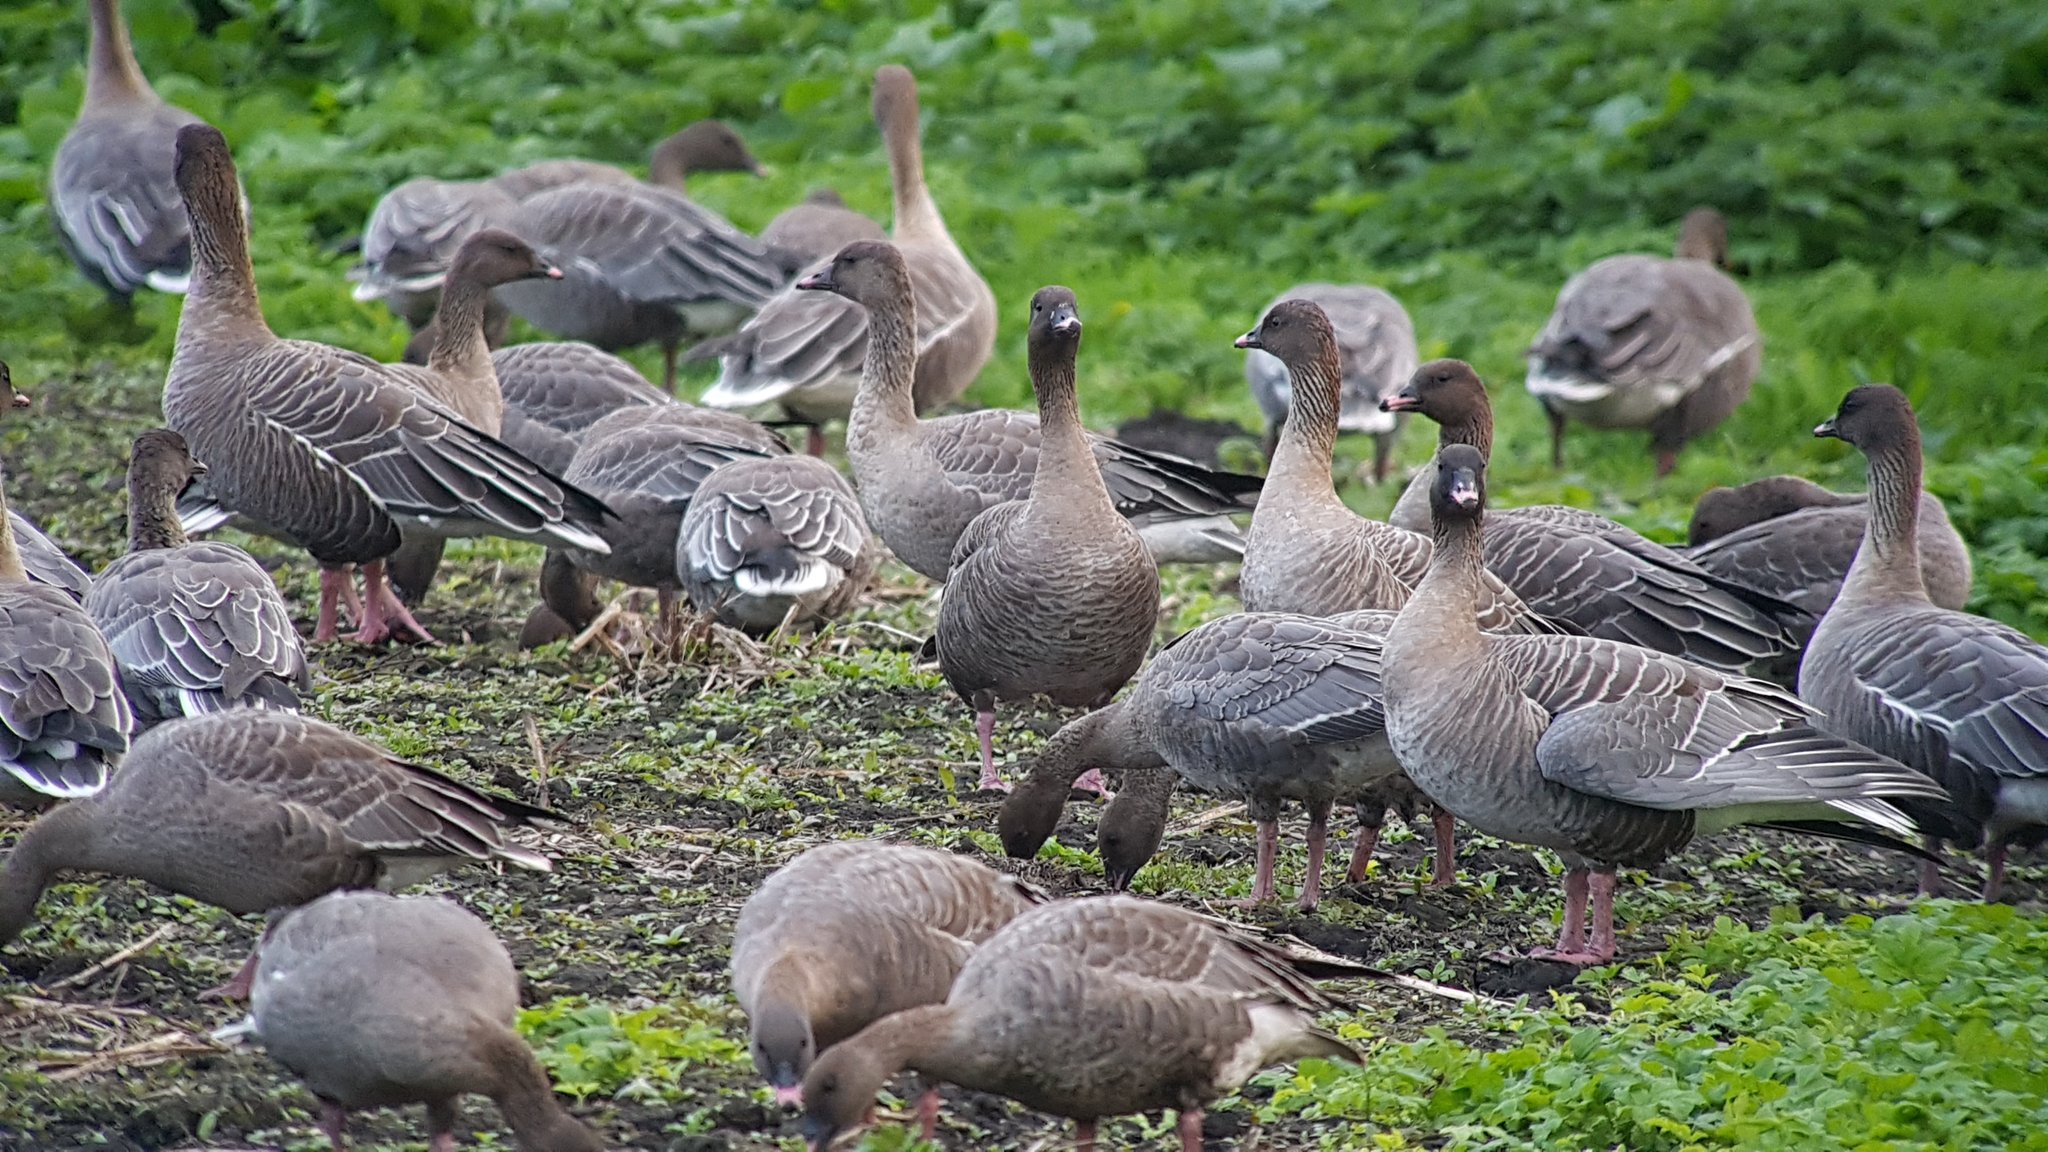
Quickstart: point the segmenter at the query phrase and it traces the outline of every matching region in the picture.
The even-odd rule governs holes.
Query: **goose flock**
[[[1322,902],[1330,815],[1341,802],[1358,814],[1346,881],[1363,883],[1388,812],[1428,822],[1436,887],[1458,883],[1456,826],[1556,854],[1565,900],[1550,958],[1578,966],[1616,958],[1619,870],[1657,866],[1699,838],[1747,824],[1880,846],[1920,861],[1919,891],[1940,890],[1945,845],[1983,853],[1982,899],[1999,899],[2008,850],[2048,839],[2048,648],[1966,610],[1971,558],[1938,499],[1922,490],[1920,436],[1909,398],[1884,384],[1857,387],[1815,428],[1867,457],[1869,492],[1843,495],[1786,475],[1702,496],[1687,547],[1666,546],[1580,508],[1490,506],[1493,400],[1470,364],[1419,360],[1414,326],[1396,298],[1373,285],[1302,284],[1246,318],[1247,380],[1269,427],[1267,476],[1241,475],[1088,431],[1082,300],[1058,285],[1018,301],[1037,411],[949,411],[993,354],[999,301],[953,238],[923,176],[916,80],[895,64],[874,75],[873,106],[895,192],[890,231],[820,191],[753,238],[686,196],[690,172],[761,168],[730,126],[697,123],[656,145],[648,181],[608,164],[556,160],[473,181],[423,175],[390,191],[366,224],[355,296],[386,303],[421,333],[404,364],[272,331],[249,254],[251,209],[224,134],[156,97],[134,60],[115,0],[94,0],[85,103],[49,178],[53,219],[82,274],[120,302],[142,289],[185,294],[157,428],[133,442],[127,552],[91,575],[20,515],[0,517],[0,801],[41,813],[10,844],[0,882],[0,947],[27,928],[47,887],[70,872],[129,877],[269,924],[222,998],[247,1001],[246,1034],[307,1084],[337,1150],[352,1110],[423,1102],[434,1152],[451,1149],[459,1097],[490,1096],[523,1149],[580,1152],[606,1142],[564,1108],[515,1025],[519,978],[504,944],[452,900],[389,893],[461,864],[554,869],[529,828],[574,817],[460,783],[308,714],[309,643],[417,641],[446,540],[491,535],[545,547],[530,644],[597,625],[601,580],[654,590],[669,634],[691,617],[759,635],[834,619],[859,601],[885,557],[942,586],[929,655],[977,728],[982,791],[1004,792],[993,826],[1009,857],[1036,857],[1078,788],[1106,798],[1096,842],[1110,894],[1059,899],[974,856],[880,841],[828,842],[768,875],[731,925],[731,981],[757,1071],[818,1151],[872,1119],[877,1094],[901,1071],[917,1074],[922,1132],[935,1132],[943,1083],[999,1094],[1073,1122],[1084,1149],[1105,1117],[1173,1110],[1180,1147],[1200,1150],[1203,1109],[1275,1062],[1367,1057],[1317,1021],[1334,1006],[1320,982],[1373,976],[1372,969],[1125,889],[1159,849],[1177,788],[1241,799],[1257,829],[1252,904],[1275,900],[1280,812],[1292,800],[1308,813],[1303,912]],[[1659,473],[1743,402],[1764,348],[1744,292],[1725,272],[1726,222],[1705,209],[1686,217],[1676,257],[1612,256],[1570,279],[1529,351],[1528,390],[1548,415],[1558,462],[1568,422],[1647,430]],[[1438,450],[1380,522],[1339,499],[1332,452],[1342,433],[1372,435],[1376,483],[1410,414],[1438,425]],[[1242,607],[1156,649],[1162,564],[1237,564]],[[306,553],[320,573],[310,642],[268,572],[239,547],[199,536],[228,522]],[[1037,698],[1076,712],[1007,782],[996,769],[998,705]],[[701,407],[674,398],[676,361],[719,359]],[[613,352],[651,342],[665,354],[660,387]],[[38,420],[0,364],[0,420]],[[806,454],[748,415],[774,411],[808,431]],[[822,458],[825,428],[843,422],[848,477]],[[514,316],[560,340],[499,347]]]

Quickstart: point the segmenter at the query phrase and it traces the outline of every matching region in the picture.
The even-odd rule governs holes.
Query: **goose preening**
[[[893,240],[902,253],[917,305],[907,348],[914,375],[910,390],[916,413],[930,412],[956,399],[972,384],[993,352],[998,320],[994,294],[951,237],[926,184],[919,135],[919,108],[915,78],[901,65],[885,65],[875,75],[872,110],[888,153],[894,199]],[[817,427],[827,421],[848,418],[854,408],[870,340],[870,317],[845,299],[785,289],[717,349],[722,357],[721,377],[700,399],[709,406],[740,409],[778,402],[791,416],[813,425],[812,455],[823,449]]]
[[[1039,407],[1039,450],[1028,496],[984,510],[971,521],[954,546],[937,620],[936,645],[940,671],[957,694],[975,710],[982,762],[981,789],[1006,788],[995,767],[992,737],[998,701],[1043,695],[1060,706],[1100,708],[1139,670],[1157,625],[1160,597],[1157,567],[1137,529],[1116,511],[1082,424],[1076,390],[1076,360],[1083,330],[1072,291],[1058,286],[1040,289],[1032,298],[1027,338],[1029,372]]]
[[[997,408],[920,420],[914,398],[918,304],[905,258],[894,244],[872,241],[848,245],[832,261],[798,282],[800,289],[833,293],[857,304],[867,317],[866,356],[846,440],[848,458],[869,523],[902,563],[933,580],[946,580],[959,538],[982,511],[1029,495],[1042,449],[1039,417]],[[1157,562],[1208,562],[1241,556],[1244,543],[1228,515],[1252,510],[1262,479],[1212,470],[1172,456],[1139,450],[1111,439],[1084,434],[1117,512],[1137,526]]]
[[[1799,608],[1713,574],[1679,553],[1593,512],[1562,506],[1533,506],[1492,511],[1484,521],[1485,566],[1539,614],[1589,635],[1641,646],[1731,672],[1797,649],[1797,631],[1811,622]],[[1494,418],[1484,385],[1468,363],[1439,359],[1423,366],[1404,389],[1383,401],[1386,406],[1419,412],[1440,424],[1440,444],[1469,444],[1491,455]],[[1434,461],[1413,479],[1390,516],[1392,523],[1428,531]]]
[[[1325,616],[1360,610],[1399,610],[1428,568],[1431,546],[1428,535],[1358,516],[1336,495],[1331,457],[1341,425],[1342,367],[1339,339],[1326,313],[1312,300],[1284,300],[1267,309],[1258,326],[1238,339],[1235,346],[1259,350],[1280,363],[1294,382],[1287,399],[1289,414],[1278,430],[1270,468],[1246,539],[1239,594],[1246,611]],[[1488,577],[1480,615],[1485,628],[1524,631],[1556,630],[1497,579]]]
[[[1748,300],[1739,285],[1722,270],[1727,264],[1727,223],[1719,213],[1702,207],[1685,217],[1674,259],[1627,253],[1600,260],[1572,278],[1560,292],[1552,315],[1528,352],[1527,390],[1541,402],[1550,420],[1553,466],[1563,468],[1563,437],[1568,419],[1603,428],[1639,428],[1649,431],[1659,477],[1670,472],[1683,445],[1716,428],[1746,399],[1762,365],[1762,338]]]
[[[188,541],[175,512],[178,493],[205,468],[192,460],[181,435],[152,429],[135,440],[128,469],[129,551],[111,562],[98,576],[83,605],[107,639],[138,726],[144,729],[174,718],[241,707],[297,709],[312,683],[303,647],[284,601],[268,573],[243,550],[219,541]]]
[[[715,469],[697,489],[679,526],[673,563],[682,588],[696,612],[755,635],[765,635],[787,624],[833,619],[847,611],[869,584],[880,557],[852,488],[833,466],[813,456],[782,455],[738,460]]]
[[[548,471],[559,474],[567,468],[584,433],[599,420],[618,408],[663,406],[677,403],[669,394],[654,387],[628,362],[591,344],[577,342],[536,342],[504,347],[491,354],[504,408],[500,439]]]
[[[113,652],[89,615],[61,586],[31,581],[15,536],[16,518],[6,508],[4,486],[0,486],[0,802],[41,806],[48,799],[90,796],[106,786],[109,771],[128,749],[133,717],[121,689]],[[0,363],[0,420],[10,409],[27,407],[29,398],[15,391],[5,365]]]
[[[85,95],[77,120],[58,147],[51,174],[49,202],[60,239],[82,273],[124,306],[141,287],[174,294],[186,290],[192,266],[189,226],[173,174],[173,140],[182,127],[200,122],[193,114],[164,102],[152,89],[136,61],[117,0],[90,0],[91,33]]]
[[[973,951],[942,1003],[911,1008],[882,1018],[819,1056],[804,1081],[805,1134],[812,1152],[824,1152],[839,1134],[857,1127],[889,1077],[907,1068],[925,1078],[1009,1097],[1028,1107],[1076,1121],[1076,1148],[1092,1152],[1099,1118],[1175,1109],[1182,1152],[1202,1152],[1202,1110],[1267,1066],[1305,1058],[1363,1060],[1348,1044],[1315,1026],[1315,1014],[1330,1007],[1300,960],[1227,924],[1184,910],[1127,896],[1111,895],[1052,903],[1023,913]]]
[[[282,915],[268,929],[258,951],[247,1027],[276,1061],[298,1076],[321,1102],[321,1127],[337,1150],[343,1149],[349,1111],[425,1103],[432,1152],[453,1152],[458,1100],[465,1094],[487,1095],[497,1104],[519,1148],[531,1152],[598,1152],[603,1146],[594,1133],[567,1114],[553,1094],[547,1074],[515,1028],[520,1003],[518,975],[505,948],[481,920],[448,899],[354,891],[333,893]]]
[[[1912,809],[1935,837],[1983,847],[1989,862],[1982,898],[1998,899],[2009,845],[2038,843],[2048,836],[2048,648],[2005,624],[1933,604],[1923,572],[1920,509],[1922,462],[1919,429],[1909,400],[1894,387],[1870,384],[1847,393],[1834,417],[1815,428],[1815,435],[1843,439],[1864,453],[1869,467],[1868,528],[1840,591],[1813,634],[1799,673],[1799,694],[1824,714],[1820,724],[1927,773],[1947,788],[1949,803]],[[1940,879],[1932,867],[1923,869],[1921,891],[1932,894]]]
[[[750,1021],[749,1046],[756,1068],[783,1104],[802,1104],[802,1081],[818,1054],[895,1011],[944,1002],[957,974],[977,946],[1044,897],[1021,882],[962,855],[877,841],[848,841],[812,848],[771,874],[740,910],[732,945],[731,976],[735,994]],[[928,1140],[938,1104],[935,1091],[920,1102]]]
[[[400,761],[387,751],[330,725],[289,711],[237,709],[170,721],[139,736],[105,790],[45,813],[16,839],[0,877],[0,945],[12,940],[28,923],[41,893],[62,873],[79,871],[131,877],[244,916],[302,904],[337,888],[401,888],[463,863],[497,861],[546,872],[548,857],[507,840],[505,830],[548,812],[507,798],[487,795],[432,770]],[[249,966],[221,990],[227,995],[246,995]]]
[[[1064,726],[1051,740],[999,812],[999,832],[1008,855],[1031,858],[1053,831],[1074,780],[1093,767],[1124,778],[1116,798],[1097,828],[1105,875],[1113,888],[1123,889],[1156,850],[1163,836],[1170,779],[1149,770],[1164,766],[1203,791],[1243,798],[1258,831],[1252,905],[1273,899],[1280,809],[1290,799],[1308,809],[1308,867],[1298,906],[1308,912],[1319,902],[1330,811],[1338,802],[1357,805],[1358,833],[1346,880],[1362,881],[1389,807],[1429,808],[1402,773],[1386,740],[1381,682],[1381,644],[1393,614],[1360,612],[1329,620],[1282,614],[1242,613],[1197,627],[1158,653],[1123,698]],[[1455,872],[1450,817],[1435,809],[1435,886],[1449,884]]]
[[[357,641],[375,644],[399,631],[432,640],[384,580],[384,561],[401,545],[401,524],[444,536],[488,534],[603,550],[607,546],[596,531],[609,515],[601,503],[540,469],[419,392],[386,365],[326,344],[277,338],[263,318],[248,250],[248,236],[233,163],[224,136],[199,123],[179,130],[176,174],[191,220],[195,258],[192,287],[181,317],[163,401],[167,425],[184,436],[194,456],[208,467],[209,492],[222,508],[243,514],[263,530],[305,548],[321,566],[321,600],[315,641],[335,636],[338,601],[353,594],[347,565],[362,565],[364,584]]]
[[[878,240],[887,238],[887,232],[870,217],[849,207],[837,191],[829,187],[812,191],[803,201],[782,211],[763,230],[760,238],[770,249],[785,254],[803,268],[829,259],[847,244],[862,240]]]
[[[1322,310],[1334,332],[1337,346],[1340,385],[1336,419],[1337,432],[1370,434],[1374,440],[1373,484],[1386,481],[1403,416],[1381,411],[1379,401],[1405,384],[1420,363],[1412,321],[1396,298],[1374,286],[1309,283],[1290,288],[1270,303],[1260,319],[1285,300],[1307,300]],[[1252,394],[1267,423],[1265,447],[1268,458],[1274,458],[1282,429],[1291,413],[1291,374],[1284,360],[1253,345],[1248,351],[1244,369]]]
[[[1441,449],[1430,492],[1436,547],[1428,574],[1386,636],[1382,664],[1388,736],[1401,768],[1432,799],[1483,833],[1556,851],[1566,863],[1566,906],[1557,947],[1544,954],[1572,963],[1604,963],[1616,952],[1613,909],[1617,867],[1652,867],[1700,836],[1743,824],[1763,824],[1871,842],[1915,833],[1915,824],[1894,802],[1943,800],[1939,783],[1875,751],[1817,728],[1812,708],[1773,684],[1719,672],[1638,646],[1592,637],[1488,634],[1479,628],[1472,611],[1485,561],[1486,457],[1477,446],[1450,443]]]

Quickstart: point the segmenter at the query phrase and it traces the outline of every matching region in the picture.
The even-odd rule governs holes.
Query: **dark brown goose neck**
[[[486,323],[491,291],[475,262],[464,258],[464,254],[459,254],[443,284],[442,294],[433,322],[437,330],[427,364],[464,393],[464,403],[456,406],[473,421],[479,412],[502,412],[503,400],[499,390],[489,347]]]
[[[891,171],[894,216],[893,235],[900,240],[924,241],[946,236],[945,226],[926,184],[919,132],[919,106],[916,82],[909,70],[892,64],[877,71],[873,100],[873,114],[885,142]]]
[[[131,466],[127,484],[129,504],[129,551],[134,552],[180,547],[189,542],[176,510],[176,501],[183,484],[173,485],[164,477],[151,474],[143,468]]]
[[[1717,211],[1710,208],[1698,208],[1689,213],[1683,221],[1675,253],[1676,257],[1702,260],[1725,269],[1728,262],[1728,235],[1726,219]]]
[[[1842,596],[1929,601],[1920,564],[1917,536],[1923,467],[1921,438],[1909,410],[1888,427],[1882,440],[1864,447],[1869,465],[1868,498],[1869,517],[1865,538],[1845,579]]]
[[[135,59],[126,25],[120,14],[118,0],[92,0],[90,7],[91,31],[84,109],[88,112],[128,105],[157,103],[158,99]]]
[[[1426,626],[1437,644],[1478,644],[1482,637],[1478,622],[1478,601],[1485,571],[1483,539],[1483,458],[1461,447],[1449,452],[1440,451],[1430,479],[1430,508],[1434,549],[1426,574],[1403,610],[1397,626],[1407,631],[1412,621]],[[1454,475],[1463,466],[1468,476],[1476,477],[1480,507],[1458,506],[1450,498]],[[1474,472],[1468,464],[1481,460]]]
[[[1003,803],[998,815],[998,831],[1007,856],[1030,859],[1056,829],[1072,784],[1091,767],[1117,772],[1164,766],[1164,762],[1136,722],[1136,716],[1125,701],[1119,701],[1089,713],[1063,726],[1050,740],[1021,783]]]
[[[1000,1069],[984,1038],[961,1036],[958,1008],[948,1002],[908,1009],[886,1016],[842,1043],[856,1046],[887,1069],[907,1069],[966,1087],[1000,1084]]]
[[[588,1128],[568,1115],[561,1106],[544,1071],[526,1044],[514,1033],[500,1025],[488,1024],[479,1040],[480,1055],[494,1075],[497,1087],[491,1094],[508,1123],[520,1148],[528,1152],[601,1152],[602,1144]]]
[[[248,231],[236,171],[222,135],[208,125],[189,125],[179,130],[176,177],[190,220],[193,257],[192,278],[176,341],[182,346],[222,335],[224,329],[247,338],[271,335],[263,318],[250,256]]]
[[[15,842],[0,878],[0,945],[5,945],[25,928],[43,891],[64,870],[94,868],[97,838],[95,823],[96,806],[90,800],[68,801],[37,819]]]

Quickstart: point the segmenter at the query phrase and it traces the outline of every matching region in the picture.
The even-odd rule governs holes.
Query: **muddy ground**
[[[724,633],[700,633],[680,656],[559,646],[521,655],[513,640],[532,601],[538,550],[488,541],[456,552],[420,618],[447,646],[367,652],[346,644],[318,648],[316,714],[477,784],[548,801],[569,821],[533,836],[560,862],[552,874],[472,869],[431,884],[492,922],[525,975],[529,1005],[601,1002],[622,1011],[669,1005],[668,1025],[698,1024],[699,1040],[660,1063],[661,1079],[571,1102],[615,1147],[677,1151],[799,1147],[796,1123],[769,1108],[738,1048],[744,1024],[726,993],[724,967],[736,909],[768,871],[812,843],[860,835],[905,838],[990,857],[995,801],[975,794],[971,718],[911,653],[932,618],[927,587],[898,569],[852,618],[824,634],[764,647]],[[216,1046],[205,1035],[241,1013],[198,994],[225,979],[247,954],[259,926],[128,881],[80,878],[45,895],[37,926],[0,952],[0,1149],[322,1148],[311,1097],[257,1050]],[[1369,882],[1339,888],[1312,917],[1283,906],[1252,914],[1221,903],[1249,889],[1250,825],[1215,797],[1182,796],[1162,856],[1139,877],[1139,890],[1258,923],[1374,964],[1496,997],[1542,996],[1574,975],[1556,965],[1503,959],[1553,935],[1559,899],[1553,860],[1475,836],[1462,837],[1455,888],[1424,889],[1424,840],[1392,823]],[[1906,906],[1913,870],[1906,859],[1768,833],[1724,836],[1622,886],[1625,961],[1653,958],[1672,936],[1723,916],[1758,925],[1774,915],[1882,913]],[[120,469],[128,439],[155,418],[154,382],[22,381],[40,400],[30,419],[0,426],[11,500],[95,568],[121,547]],[[1434,1024],[1485,1045],[1491,1008],[1374,983],[1339,987],[1369,1036],[1400,1040]],[[1070,1128],[989,1097],[949,1090],[941,1143],[948,1148],[1051,1148],[1070,1142]],[[1099,889],[1090,854],[1096,804],[1073,803],[1059,845],[1027,865],[991,858],[1060,893]],[[1215,1109],[1205,1130],[1212,1148],[1311,1149],[1327,1136],[1306,1121],[1262,1128],[1242,1101]],[[1232,607],[1221,571],[1174,574],[1165,634]],[[360,1114],[351,1129],[360,1148],[421,1148],[420,1114],[414,1111]],[[309,614],[316,583],[304,557],[233,535],[273,569],[298,611]],[[1020,762],[1060,721],[1053,713],[1008,710],[998,748]],[[490,1104],[472,1100],[462,1121],[465,1145],[510,1146]],[[1104,1128],[1108,1147],[1164,1147],[1155,1127],[1130,1120]],[[1300,883],[1299,819],[1284,826],[1283,888]],[[2012,898],[2039,902],[2043,870],[2023,861]],[[0,813],[0,845],[12,841],[24,821]],[[1598,985],[1577,993],[1598,1007]]]

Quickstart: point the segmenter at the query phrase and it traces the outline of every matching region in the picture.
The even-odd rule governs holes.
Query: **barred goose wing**
[[[1164,682],[1170,704],[1213,722],[1256,728],[1309,743],[1337,743],[1361,739],[1385,731],[1384,691],[1380,676],[1381,639],[1393,618],[1389,613],[1359,612],[1328,620],[1277,614],[1231,616],[1190,632],[1157,655],[1144,683]]]
[[[77,600],[82,600],[91,589],[92,577],[32,523],[10,509],[7,514],[21,560],[30,579],[38,583],[58,588]]]
[[[499,349],[491,357],[505,404],[500,436],[508,446],[558,476],[567,469],[583,433],[610,412],[623,408],[674,405],[673,398],[649,384],[627,361],[592,345],[575,342],[536,342]]]
[[[1863,537],[1867,515],[1861,507],[1816,507],[1753,523],[1686,550],[1684,556],[1722,581],[1738,584],[1794,605],[1817,618],[1831,606]],[[1811,625],[1799,631],[1810,635]]]
[[[87,614],[61,590],[42,584],[0,584],[0,769],[36,793],[66,798],[89,796],[105,788],[110,767],[127,751],[133,716],[119,686],[113,654]]]
[[[363,301],[383,298],[391,294],[429,291],[439,287],[464,239],[481,228],[505,226],[517,210],[517,201],[497,186],[485,181],[450,181],[421,177],[404,182],[385,194],[372,210],[361,240],[362,264],[349,275],[359,281],[353,296]]]
[[[163,292],[182,293],[190,279],[191,261],[189,222],[173,174],[173,144],[180,126],[198,122],[197,116],[158,101],[144,108],[126,107],[117,114],[83,117],[61,143],[52,170],[51,203],[60,236],[83,272],[109,291],[125,298],[144,286]]]
[[[566,280],[592,280],[633,302],[679,306],[698,302],[721,301],[756,309],[782,287],[783,273],[760,244],[709,211],[672,192],[638,184],[582,183],[552,189],[523,200],[511,229],[564,271]],[[554,290],[548,284],[523,285],[535,296]]]
[[[720,471],[699,490],[682,530],[681,550],[691,582],[733,583],[747,595],[797,594],[821,591],[854,566],[868,546],[868,529],[851,489],[830,465],[809,456],[780,456]]]

